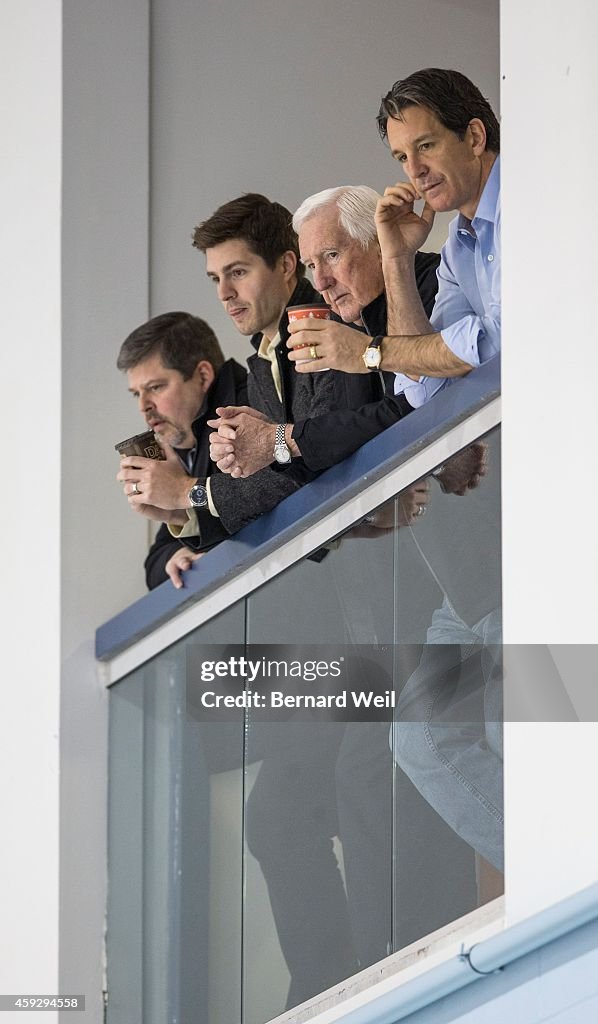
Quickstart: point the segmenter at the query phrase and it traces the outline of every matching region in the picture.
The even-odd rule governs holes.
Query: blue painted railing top
[[[205,555],[186,575],[184,589],[178,590],[168,581],[146,595],[100,627],[96,633],[96,657],[106,661],[135,642],[222,583],[263,558],[293,536],[309,527],[359,493],[365,484],[380,479],[451,428],[496,397],[500,388],[500,370],[498,357],[435,396],[433,400],[383,432],[351,456],[285,500],[271,512],[261,517]]]

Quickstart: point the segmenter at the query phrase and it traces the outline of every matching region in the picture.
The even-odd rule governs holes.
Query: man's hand
[[[430,496],[430,488],[426,478],[411,485],[401,492],[398,499],[398,527],[410,526],[417,522],[417,520],[425,514]]]
[[[352,373],[369,373],[362,359],[369,337],[338,322],[308,318],[289,324],[290,337],[287,342],[290,360],[296,363],[295,368],[298,373],[311,373],[326,368]]]
[[[149,505],[162,510],[184,509],[191,506],[187,496],[193,479],[186,473],[173,449],[165,443],[162,447],[166,457],[165,461],[146,458],[138,456],[128,456],[122,459],[117,479],[123,483],[123,489],[132,508],[143,505]]]
[[[391,528],[410,526],[425,514],[430,495],[430,488],[426,479],[422,479],[404,489],[398,497],[398,514],[395,518],[395,502],[394,498],[382,505],[366,518],[367,524],[376,529],[387,531]]]
[[[264,415],[249,407],[228,407],[216,409],[220,419],[207,421],[209,426],[217,429],[217,433],[210,436],[210,456],[217,464],[221,471],[229,474],[235,478],[248,477],[274,462],[274,448],[276,429],[276,424],[270,422]]]
[[[375,216],[376,227],[383,260],[406,258],[412,259],[427,239],[434,221],[434,211],[425,200],[422,214],[418,215],[414,210],[414,204],[420,197],[414,186],[407,182],[399,182],[395,185],[386,188],[384,195],[378,201]]]
[[[169,560],[166,564],[165,569],[175,588],[180,589],[184,584],[181,573],[189,570],[192,563],[202,557],[205,552],[194,552],[185,547],[181,547]]]
[[[219,419],[207,421],[208,425],[216,429],[210,436],[210,457],[213,462],[217,463],[222,471],[230,473],[230,468],[235,461],[228,457],[234,450],[235,429],[230,422],[233,418],[243,413],[265,423],[269,422],[265,415],[250,407],[220,407],[216,409]]]
[[[414,525],[425,513],[430,494],[430,489],[427,480],[423,479],[407,487],[398,497],[398,516],[394,498],[386,502],[367,517],[343,537],[350,537],[371,538],[384,535],[392,532],[397,528]]]
[[[468,447],[451,458],[444,464],[440,473],[436,477],[442,490],[446,493],[464,496],[468,490],[473,489],[478,486],[482,477],[486,475],[487,469],[488,445],[484,442],[475,442]]]

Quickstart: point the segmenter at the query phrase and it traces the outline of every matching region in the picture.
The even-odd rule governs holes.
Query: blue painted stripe
[[[169,580],[139,600],[100,627],[96,633],[96,657],[106,661],[176,615],[180,610],[204,596],[219,584],[255,564],[282,544],[314,524],[360,492],[366,482],[370,484],[383,477],[497,396],[500,388],[500,365],[497,357],[435,396],[433,400],[383,432],[351,456],[282,502],[272,511],[250,524],[232,538],[206,554],[186,575],[184,590],[176,590]]]

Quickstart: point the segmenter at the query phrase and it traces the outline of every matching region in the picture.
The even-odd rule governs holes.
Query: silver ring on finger
[[[416,511],[415,515],[418,517],[425,515],[426,511],[426,505],[420,504],[419,504]]]
[[[139,483],[135,482],[132,487],[131,494],[135,495],[139,495],[141,492],[139,491],[138,484]]]

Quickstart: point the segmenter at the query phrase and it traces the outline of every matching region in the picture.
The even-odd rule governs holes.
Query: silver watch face
[[[291,454],[287,444],[282,445],[276,445],[274,449],[274,457],[277,462],[281,464],[287,464],[291,462]]]
[[[203,507],[208,504],[206,487],[200,484],[197,484],[192,487],[188,493],[189,499],[194,507]]]

